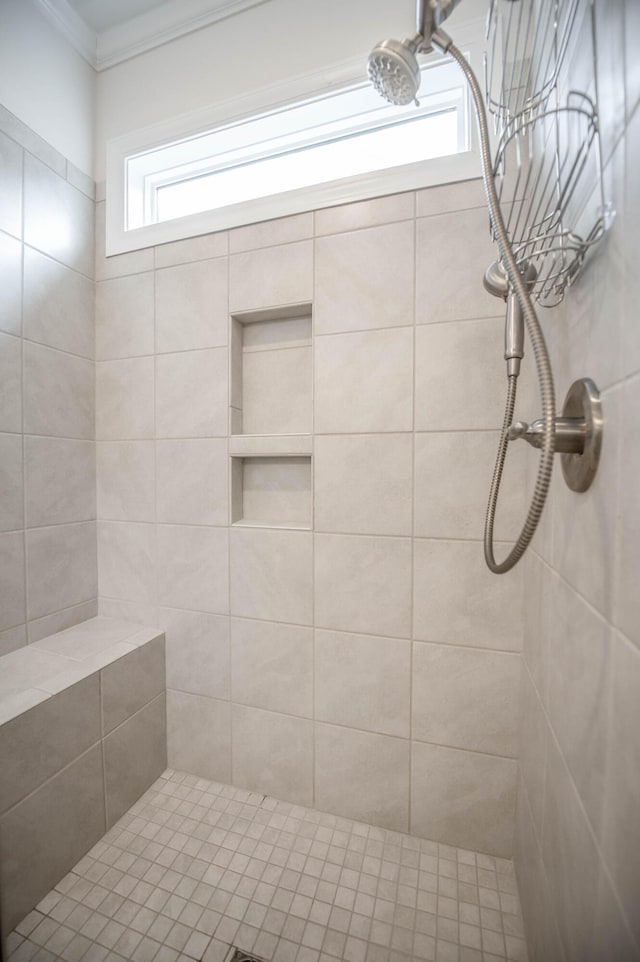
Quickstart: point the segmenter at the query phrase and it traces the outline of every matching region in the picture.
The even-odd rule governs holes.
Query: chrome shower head
[[[385,99],[395,105],[405,105],[416,99],[416,95],[420,84],[420,72],[416,56],[423,40],[419,33],[401,42],[394,40],[387,40],[376,45],[369,56],[368,63],[368,76],[377,92]]]
[[[378,93],[385,99],[395,105],[405,105],[415,100],[420,84],[420,71],[416,55],[421,52],[428,53],[432,50],[432,43],[445,53],[451,41],[439,28],[461,0],[418,0],[417,19],[417,32],[414,36],[403,41],[389,40],[376,44],[368,59],[368,75]]]

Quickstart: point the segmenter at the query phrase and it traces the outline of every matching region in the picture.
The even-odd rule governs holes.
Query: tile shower
[[[509,857],[513,831],[522,627],[518,600],[498,619],[505,597],[521,599],[521,575],[498,581],[485,574],[479,543],[481,518],[472,505],[485,495],[473,464],[491,465],[499,400],[481,375],[457,399],[444,381],[452,358],[475,349],[488,359],[500,350],[501,324],[494,321],[495,301],[462,276],[442,271],[459,231],[472,229],[478,264],[489,255],[481,187],[474,182],[314,213],[160,247],[137,255],[98,262],[97,347],[98,547],[101,613],[157,623],[166,629],[170,766],[349,817]],[[441,510],[449,479],[436,467],[449,455],[460,461],[459,509]],[[415,259],[431,265],[432,276],[414,278]],[[429,314],[422,304],[425,283],[437,293]],[[413,492],[431,490],[427,505]]]
[[[531,959],[562,962],[639,958],[637,849],[638,555],[638,351],[632,284],[638,229],[639,88],[629,67],[602,59],[607,175],[618,211],[612,235],[560,310],[544,316],[559,386],[589,370],[602,390],[608,433],[595,487],[576,499],[557,475],[540,532],[524,563],[500,580],[484,570],[481,539],[485,498],[502,411],[502,308],[477,282],[492,256],[481,184],[471,181],[324,210],[105,259],[103,201],[93,204],[93,184],[8,114],[0,117],[1,380],[0,651],[7,654],[96,615],[159,627],[165,632],[168,771],[10,937],[15,958],[224,958],[230,943],[273,959],[525,959],[511,857],[515,860]],[[505,545],[521,518],[530,463],[523,452],[508,468],[499,537]],[[613,16],[609,28],[623,46],[623,17]],[[536,394],[524,392],[521,414],[530,416]],[[255,895],[260,884],[273,886],[268,905]],[[469,240],[464,260],[455,257],[462,236]],[[220,883],[233,858],[243,867]]]

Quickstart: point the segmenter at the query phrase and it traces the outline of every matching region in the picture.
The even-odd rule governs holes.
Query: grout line
[[[233,681],[233,637],[231,613],[232,608],[231,593],[232,569],[231,555],[232,551],[231,538],[231,527],[233,520],[234,493],[233,488],[233,463],[230,454],[230,443],[233,393],[234,383],[234,345],[242,350],[242,341],[233,336],[236,323],[231,311],[231,248],[229,231],[227,233],[227,336],[228,346],[227,369],[227,409],[225,413],[226,425],[226,464],[227,486],[227,612],[226,617],[228,641],[228,675],[229,715],[229,781],[233,783],[234,763],[233,740],[233,706],[234,702]],[[238,495],[243,498],[244,478],[244,461],[239,476],[242,488]],[[243,377],[242,351],[238,360]],[[242,409],[240,409],[240,419],[242,419]],[[240,403],[244,402],[242,393]]]
[[[311,554],[311,635],[312,656],[311,673],[311,719],[312,738],[311,779],[312,804],[315,808],[317,793],[316,764],[317,719],[316,696],[316,675],[317,659],[316,636],[316,505],[315,482],[316,465],[315,450],[315,387],[316,383],[315,372],[315,306],[317,302],[316,289],[317,278],[316,273],[316,252],[317,248],[316,229],[316,212],[312,211],[312,282],[311,323],[311,363],[310,372],[311,422],[310,426],[312,446],[312,453],[310,459],[310,522],[311,536],[310,540]]]
[[[24,247],[32,250],[38,254],[47,258],[58,265],[70,271],[76,275],[94,284],[96,283],[95,278],[90,275],[83,272],[69,264],[55,257],[49,252],[23,241]],[[80,191],[77,192],[82,196],[87,197],[87,195]]]
[[[262,619],[234,612],[220,611],[215,612],[196,609],[178,608],[172,605],[162,606],[174,611],[185,611],[189,613],[211,615],[219,617],[270,625],[281,625],[306,629],[311,629],[312,625],[308,623],[290,622],[279,620]],[[426,644],[437,645],[449,648],[463,648],[473,651],[480,651],[519,656],[521,653],[520,649],[504,649],[482,646],[478,647],[428,639],[414,639],[414,644]],[[405,636],[381,635],[358,629],[341,629],[329,626],[320,625],[314,630],[328,632],[336,634],[353,635],[368,637],[395,642],[411,642],[410,638]],[[117,603],[136,604],[130,599],[105,596],[103,600]]]
[[[97,740],[91,744],[68,762],[23,796],[17,801],[0,813],[0,825],[8,815],[14,811],[17,807],[25,802],[63,773],[86,756],[92,751],[102,744],[102,738],[99,736]],[[44,701],[48,702],[58,694],[55,695],[49,693],[49,698]]]
[[[412,415],[411,474],[411,573],[410,596],[410,633],[411,639],[409,653],[409,743],[408,810],[408,831],[411,831],[413,816],[412,792],[413,756],[413,714],[414,652],[415,620],[415,582],[416,578],[415,561],[415,515],[416,493],[416,397],[417,375],[417,335],[416,331],[417,311],[417,279],[418,265],[417,248],[418,244],[416,211],[418,195],[414,194],[413,249],[413,343],[412,370]]]
[[[23,589],[23,613],[25,636],[25,643],[30,644],[29,619],[29,593],[27,527],[27,506],[28,502],[26,446],[25,433],[25,414],[26,400],[25,377],[24,322],[24,311],[25,289],[24,281],[25,253],[24,235],[25,221],[25,150],[21,147],[21,190],[20,213],[20,337],[20,373],[21,379],[20,390],[21,414],[20,421],[22,482],[21,486],[22,502],[22,534],[23,560],[22,567]]]
[[[422,745],[429,745],[449,750],[477,756],[497,759],[518,765],[518,759],[513,756],[450,744],[446,742],[441,742],[373,729],[344,724],[340,722],[307,714],[297,714],[281,710],[277,710],[238,699],[233,701],[233,704],[253,712],[260,712],[274,716],[287,718],[301,722],[311,722],[319,726],[324,726],[349,732],[353,732],[406,743],[413,741]],[[183,689],[177,686],[172,685],[166,689],[194,698],[206,699],[221,703],[231,703],[231,698],[208,695]]]

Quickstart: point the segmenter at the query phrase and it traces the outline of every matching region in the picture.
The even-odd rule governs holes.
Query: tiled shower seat
[[[0,900],[3,934],[9,931],[119,819],[166,767],[166,734],[164,634],[159,629],[98,617],[13,652],[0,659]]]

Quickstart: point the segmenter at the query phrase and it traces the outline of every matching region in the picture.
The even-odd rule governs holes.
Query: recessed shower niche
[[[312,384],[312,316],[310,303],[277,309],[249,312],[232,316],[230,439],[232,508],[232,523],[237,524],[310,528],[311,524]]]

